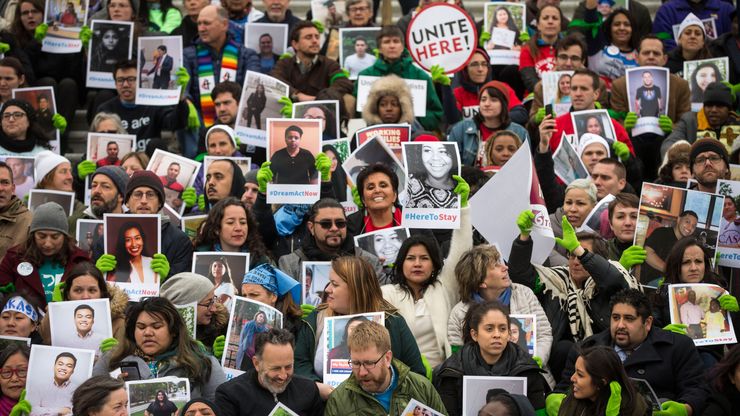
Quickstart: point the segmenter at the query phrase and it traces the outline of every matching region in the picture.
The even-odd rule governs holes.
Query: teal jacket
[[[360,76],[369,76],[382,77],[390,74],[394,74],[402,78],[407,79],[423,80],[427,82],[427,92],[426,115],[417,119],[425,130],[433,131],[441,129],[439,125],[442,120],[443,112],[441,102],[438,96],[431,78],[422,70],[414,65],[411,56],[405,49],[400,59],[392,63],[387,62],[382,56],[376,60],[374,64],[359,73]],[[357,97],[357,89],[358,83],[355,82],[354,96]]]
[[[426,373],[416,341],[403,317],[394,313],[385,313],[385,326],[390,334],[393,356],[409,367],[414,372],[424,376]],[[316,352],[317,339],[322,335],[316,333],[318,315],[320,311],[316,309],[303,320],[297,331],[294,355],[294,373],[320,382],[322,378],[318,376],[314,371],[314,359]]]
[[[394,358],[392,364],[398,377],[397,387],[392,393],[389,415],[400,415],[412,398],[444,415],[448,414],[439,395],[430,382],[424,377],[410,371],[409,367]],[[344,415],[353,416],[371,416],[387,414],[378,400],[360,387],[354,375],[340,384],[330,395],[325,409],[324,416]]]

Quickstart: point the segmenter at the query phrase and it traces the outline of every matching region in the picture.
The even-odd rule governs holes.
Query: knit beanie
[[[704,94],[704,99],[703,101],[704,105],[713,104],[719,104],[727,107],[732,108],[733,96],[729,87],[720,82],[711,82],[706,88]]]
[[[581,136],[577,149],[579,157],[580,157],[585,149],[590,145],[596,143],[600,144],[604,146],[608,157],[611,153],[609,144],[604,138],[598,135],[591,133],[586,133]]]
[[[722,158],[729,167],[729,156],[726,147],[719,140],[712,138],[702,138],[694,142],[691,147],[690,158],[690,162],[692,171],[693,173],[693,168],[694,162],[698,155],[705,152],[714,152]]]
[[[6,109],[11,106],[16,106],[22,109],[26,114],[27,119],[29,120],[29,124],[32,124],[36,119],[36,113],[34,109],[27,101],[13,98],[3,103],[2,108],[0,111],[0,114],[5,113]]]
[[[141,170],[133,173],[128,182],[126,189],[124,201],[127,205],[133,190],[139,187],[149,187],[158,194],[160,206],[158,210],[161,210],[165,202],[165,195],[163,186],[160,178],[153,172],[146,170]]]
[[[207,152],[208,146],[208,138],[212,132],[219,130],[227,134],[227,135],[232,142],[235,148],[238,148],[235,137],[236,137],[235,131],[229,126],[224,124],[219,124],[213,126],[209,128],[205,135],[205,146]],[[227,155],[230,156],[232,155]]]
[[[257,175],[260,169],[255,169],[248,171],[244,176],[245,184],[248,183],[257,184],[258,186]]]
[[[490,81],[483,85],[480,89],[478,93],[478,100],[480,101],[481,96],[483,92],[489,88],[495,88],[500,91],[505,99],[505,102],[501,104],[508,109],[509,101],[509,87],[502,82],[498,81]]]
[[[34,165],[36,184],[42,181],[45,176],[59,165],[63,163],[70,163],[70,161],[64,157],[57,154],[49,150],[44,150],[36,155],[35,158]]]
[[[214,284],[206,277],[199,274],[188,272],[181,272],[170,277],[160,286],[160,296],[164,297],[176,305],[184,305],[195,302],[199,302],[214,288]]]
[[[693,13],[689,13],[680,24],[678,31],[678,35],[676,40],[678,40],[685,29],[691,26],[698,26],[706,39],[706,34],[704,25],[702,21]]]
[[[57,202],[48,202],[36,207],[33,211],[33,216],[30,228],[30,233],[41,230],[57,231],[69,236],[69,228],[67,215],[62,207]]]
[[[99,174],[106,176],[113,182],[117,189],[119,193],[123,195],[126,191],[128,182],[129,182],[129,177],[125,170],[119,166],[114,166],[110,165],[97,168],[95,172],[91,175],[91,181],[94,180],[95,176]]]

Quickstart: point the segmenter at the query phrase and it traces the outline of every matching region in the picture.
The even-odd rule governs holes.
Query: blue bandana
[[[267,290],[281,297],[289,292],[297,306],[301,304],[301,290],[300,283],[285,273],[269,264],[264,263],[249,271],[245,275],[241,284],[257,284],[262,286]]]
[[[29,317],[33,322],[38,322],[38,314],[35,308],[22,297],[20,296],[16,296],[8,300],[2,312],[9,311],[22,313]]]

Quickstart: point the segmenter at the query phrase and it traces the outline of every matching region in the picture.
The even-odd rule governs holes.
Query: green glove
[[[309,304],[301,304],[300,307],[302,311],[302,318],[304,319],[312,312],[317,308],[313,305]]]
[[[601,103],[599,101],[595,101],[594,103],[594,107],[597,109],[601,109],[603,108]]]
[[[79,38],[84,46],[87,47],[92,36],[92,32],[90,28],[85,25],[81,27],[79,34]]]
[[[117,339],[112,337],[111,338],[107,338],[102,340],[100,346],[100,351],[104,353],[109,351],[116,347],[119,343]]]
[[[78,164],[77,169],[78,176],[80,180],[84,180],[88,176],[95,172],[97,168],[96,163],[90,160],[83,160]]]
[[[688,410],[684,404],[673,401],[667,401],[663,402],[661,406],[662,410],[653,412],[653,416],[688,416]]]
[[[282,114],[284,118],[291,118],[292,116],[293,108],[293,104],[292,100],[288,97],[284,96],[279,99],[278,98],[278,103],[283,104],[282,108],[280,109],[280,113]]]
[[[321,181],[326,182],[330,181],[331,177],[331,161],[327,155],[323,153],[319,153],[315,159],[315,165],[316,169],[320,172],[321,176]]]
[[[525,43],[529,41],[530,39],[530,38],[529,34],[525,31],[524,31],[520,33],[519,38],[518,38],[520,42]]]
[[[422,353],[421,356],[422,363],[425,369],[425,375],[427,379],[431,382],[433,373],[433,368],[428,361],[428,360]]]
[[[645,262],[647,256],[645,248],[635,245],[634,245],[624,250],[619,260],[619,262],[625,269],[630,270],[633,266],[641,264]]]
[[[271,162],[268,161],[263,163],[258,171],[257,176],[257,180],[258,184],[259,192],[265,194],[266,190],[267,184],[272,181],[273,173],[270,168]]]
[[[622,398],[621,394],[622,390],[621,385],[616,381],[612,381],[609,383],[610,395],[607,404],[605,412],[605,416],[618,416],[620,411]]]
[[[376,59],[379,59],[380,57],[380,52],[378,48],[374,48],[372,52]]]
[[[12,283],[5,284],[7,285],[0,286],[0,293],[4,293],[7,294],[15,292],[16,289],[14,283],[10,282]]]
[[[179,67],[175,73],[176,77],[176,84],[181,87],[184,88],[187,86],[190,80],[190,76],[185,67]]]
[[[565,215],[562,218],[563,239],[555,237],[555,242],[569,252],[573,252],[580,244],[576,236],[576,233],[572,225],[568,221]]]
[[[541,357],[537,356],[532,356],[532,358],[538,365],[541,370],[543,366],[543,362]]]
[[[630,152],[628,147],[625,143],[615,140],[612,144],[612,149],[619,159],[620,161],[625,162],[630,159]]]
[[[188,129],[192,130],[196,130],[200,128],[201,124],[198,114],[197,110],[193,104],[188,100],[188,116],[187,125]]]
[[[740,311],[736,297],[729,294],[723,294],[718,299],[721,305],[721,309],[725,310],[729,312],[736,312]]]
[[[324,24],[317,20],[313,20],[312,23],[316,29],[317,29],[320,34],[325,33],[325,29]]]
[[[32,406],[30,402],[26,398],[26,389],[23,389],[19,398],[19,400],[15,406],[13,406],[8,416],[17,416],[30,415],[32,410]]]
[[[67,120],[60,114],[57,113],[52,116],[52,120],[53,126],[54,128],[59,130],[61,135],[62,134],[63,134],[67,127]]]
[[[684,324],[670,324],[663,327],[663,330],[669,331],[674,333],[677,334],[683,335],[687,335],[687,329],[688,325]]]
[[[47,23],[43,23],[39,25],[35,28],[34,34],[34,38],[41,43],[46,36],[48,31],[48,25]]]
[[[529,236],[531,232],[533,225],[533,223],[535,216],[532,210],[523,210],[517,218],[517,225],[522,235]]]
[[[660,115],[659,118],[659,126],[664,133],[668,134],[672,132],[673,128],[673,123],[671,119],[666,115]]]
[[[468,202],[470,190],[469,184],[460,176],[456,175],[452,175],[452,177],[457,183],[457,184],[453,191],[456,194],[460,195],[460,205],[462,209],[468,206]]]
[[[491,36],[490,32],[482,31],[479,37],[479,46],[482,48],[484,48],[486,43],[490,40]]]
[[[610,109],[607,110],[610,117],[619,120],[624,120],[627,114],[627,112],[621,112],[610,108]]]
[[[431,77],[433,82],[445,86],[449,86],[451,82],[450,78],[446,74],[444,70],[441,66],[437,65],[433,65],[430,69]]]
[[[10,49],[10,45],[6,43],[0,42],[0,53],[7,53]]]
[[[158,274],[160,277],[160,281],[163,282],[168,277],[170,270],[170,265],[165,255],[160,253],[157,253],[152,256],[151,266],[151,270]]]
[[[566,394],[558,393],[552,393],[546,397],[546,404],[545,406],[547,416],[557,416],[562,403],[566,396]]]
[[[214,357],[218,358],[220,360],[222,357],[225,347],[225,338],[224,334],[219,336],[214,339],[213,346],[212,345]]]
[[[194,187],[186,187],[184,191],[182,193],[181,198],[184,203],[186,208],[190,208],[194,206],[196,203],[197,197],[196,192]]]
[[[623,124],[626,130],[630,130],[635,126],[637,119],[637,117],[636,113],[632,112],[628,112],[624,119],[624,123]]]
[[[64,300],[63,297],[62,293],[67,283],[63,282],[58,282],[60,283],[56,284],[53,290],[52,295],[52,302],[60,302]]]
[[[197,203],[199,211],[204,212],[206,211],[205,195],[200,195],[199,194]]]
[[[293,57],[294,56],[293,54],[289,52],[285,52],[279,56],[279,60],[285,59],[289,59]]]
[[[102,254],[96,262],[96,268],[104,274],[115,269],[117,264],[116,260],[114,256],[110,254]]]
[[[535,123],[539,125],[542,121],[546,115],[546,111],[545,107],[542,107],[538,109],[535,115]]]
[[[353,200],[353,201],[360,211],[361,210],[362,210],[364,206],[360,195],[357,187],[352,187],[351,189]]]

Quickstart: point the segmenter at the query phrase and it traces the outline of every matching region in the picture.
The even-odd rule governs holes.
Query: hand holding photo
[[[115,89],[115,82],[113,78],[113,70],[117,63],[128,59],[132,56],[134,22],[129,22],[98,20],[93,20],[91,24],[92,37],[88,52],[86,85],[90,88],[98,88]]]
[[[268,146],[267,152],[273,174],[273,181],[267,185],[267,203],[313,203],[319,199],[320,185],[319,173],[316,167],[316,157],[321,151],[321,120],[311,119],[267,119]]]

